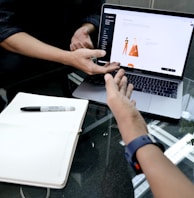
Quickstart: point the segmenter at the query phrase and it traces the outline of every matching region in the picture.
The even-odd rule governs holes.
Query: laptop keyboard
[[[133,84],[134,88],[134,90],[143,92],[147,93],[154,94],[167,97],[176,98],[177,96],[177,91],[178,83],[165,80],[158,79],[141,76],[139,76],[131,74],[126,74],[126,75],[128,79],[128,83],[129,83]]]
[[[170,81],[148,77],[135,75],[133,74],[126,73],[126,75],[128,79],[128,83],[129,83],[133,84],[135,92],[136,91],[138,91],[153,94],[157,95],[162,96],[168,97],[175,98],[177,97],[177,93],[178,83]],[[100,74],[102,75],[97,74],[99,75],[87,76],[86,78],[88,82],[93,84],[98,85],[96,86],[103,85],[103,87],[105,83],[104,80],[104,75]],[[115,70],[112,74],[113,76],[116,74]]]

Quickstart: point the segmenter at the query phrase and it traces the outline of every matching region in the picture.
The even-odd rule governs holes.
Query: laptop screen
[[[120,62],[121,66],[127,68],[134,70],[139,70],[161,74],[182,77],[192,38],[194,23],[194,15],[156,10],[115,5],[105,4],[102,9],[101,24],[98,43],[98,47],[105,50],[107,52],[106,56],[98,60],[99,64],[113,61]]]

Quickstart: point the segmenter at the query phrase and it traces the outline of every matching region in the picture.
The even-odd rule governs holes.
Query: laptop
[[[137,80],[137,87],[134,89],[131,98],[135,100],[137,108],[140,112],[165,118],[169,118],[177,120],[181,119],[182,105],[183,83],[183,77],[188,57],[190,46],[192,41],[194,22],[194,15],[187,13],[182,13],[169,11],[119,5],[105,3],[102,7],[100,27],[99,32],[98,45],[99,49],[103,49],[107,52],[105,56],[96,60],[99,65],[103,65],[108,62],[120,62],[120,67],[126,71],[126,75],[129,75],[129,83],[135,84],[136,78],[144,78],[143,82]],[[73,93],[74,98],[75,97],[86,99],[100,103],[106,104],[106,92],[102,75],[96,75],[102,83],[96,83],[96,79],[87,78],[77,87]],[[158,79],[162,84],[171,81],[169,85],[165,85],[166,90],[165,93],[158,93],[160,87],[154,79]],[[151,85],[153,83],[152,87],[157,89],[147,91],[147,88],[139,88],[138,85],[145,84]],[[151,81],[147,82],[146,78],[151,78]]]

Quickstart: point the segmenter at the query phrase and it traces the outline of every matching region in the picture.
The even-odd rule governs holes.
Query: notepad
[[[79,136],[88,106],[88,100],[41,95],[19,92],[6,108],[2,112],[0,115],[0,157],[1,161],[0,166],[0,181],[34,186],[60,189],[64,187],[68,179],[69,173]],[[42,105],[53,106],[74,106],[76,111],[44,112],[24,112],[20,110],[21,107],[26,106],[44,106]]]

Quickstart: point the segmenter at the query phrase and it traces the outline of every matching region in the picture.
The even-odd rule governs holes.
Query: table
[[[194,183],[194,145],[191,138],[194,138],[194,98],[194,81],[190,79],[185,77],[184,80],[183,102],[182,107],[182,117],[180,121],[176,122],[170,122],[158,120],[148,120],[148,126],[149,132],[157,138],[161,142],[166,146],[166,156],[183,171],[190,180]],[[135,188],[135,197],[139,198],[140,197],[154,197],[149,189],[149,186],[146,180],[144,174],[134,177],[133,180]],[[188,152],[184,150],[185,146],[191,147]],[[184,137],[189,137],[185,141],[180,144]],[[168,149],[170,152],[173,148],[173,155],[169,155]],[[174,144],[179,144],[176,148]],[[174,151],[173,147],[176,149]]]
[[[112,177],[110,178],[106,173],[117,170],[117,169],[122,172],[124,173],[119,174],[119,180],[124,178],[122,176],[126,171],[122,170],[129,167],[124,157],[123,151],[123,147],[119,144],[120,138],[120,134],[119,134],[112,115],[106,106],[101,105],[97,104],[89,104],[89,107],[83,127],[83,132],[81,132],[77,148],[75,154],[72,166],[67,184],[64,189],[48,189],[29,186],[14,184],[4,183],[0,183],[0,197],[13,198],[21,198],[26,197],[35,198],[56,197],[54,198],[65,197],[69,198],[72,197],[95,197],[102,197],[101,186],[105,188],[109,190],[110,186],[107,188],[107,182],[112,182]],[[113,151],[117,151],[114,153],[118,153],[119,160],[115,159],[114,163],[121,162],[120,158],[122,159],[122,163],[117,167],[116,163],[112,168],[112,160],[110,156],[112,155]],[[130,174],[127,172],[126,176],[125,176],[127,184],[131,184]],[[103,178],[108,176],[108,179],[104,180]],[[133,189],[131,187],[131,193],[133,193]],[[120,167],[121,166],[126,166],[126,168]],[[115,166],[118,168],[115,170]],[[111,167],[108,165],[111,164]],[[101,182],[104,181],[104,184]]]
[[[67,184],[63,189],[49,189],[6,183],[0,183],[0,198],[22,198],[27,197],[35,198],[58,198],[62,197],[66,198],[88,198],[101,198],[104,192],[110,195],[111,198],[118,197],[133,197],[134,191],[136,198],[143,197],[153,197],[144,175],[135,176],[134,172],[124,157],[124,149],[120,134],[118,130],[117,125],[110,111],[106,106],[90,102],[88,111],[83,126],[83,132],[81,132],[78,144]],[[184,114],[183,118],[178,122],[174,123],[160,120],[156,120],[150,117],[144,117],[148,125],[149,131],[165,145],[167,149],[171,147],[188,133],[192,134],[194,131],[194,120],[191,119],[194,114],[192,111],[194,91],[193,93],[194,81],[193,81],[185,77],[184,88],[185,101],[183,104],[183,111],[190,112],[190,114]],[[192,152],[187,156],[183,156],[177,165],[194,183],[194,173],[193,169],[194,165],[194,153]],[[133,191],[133,186],[135,190]]]

